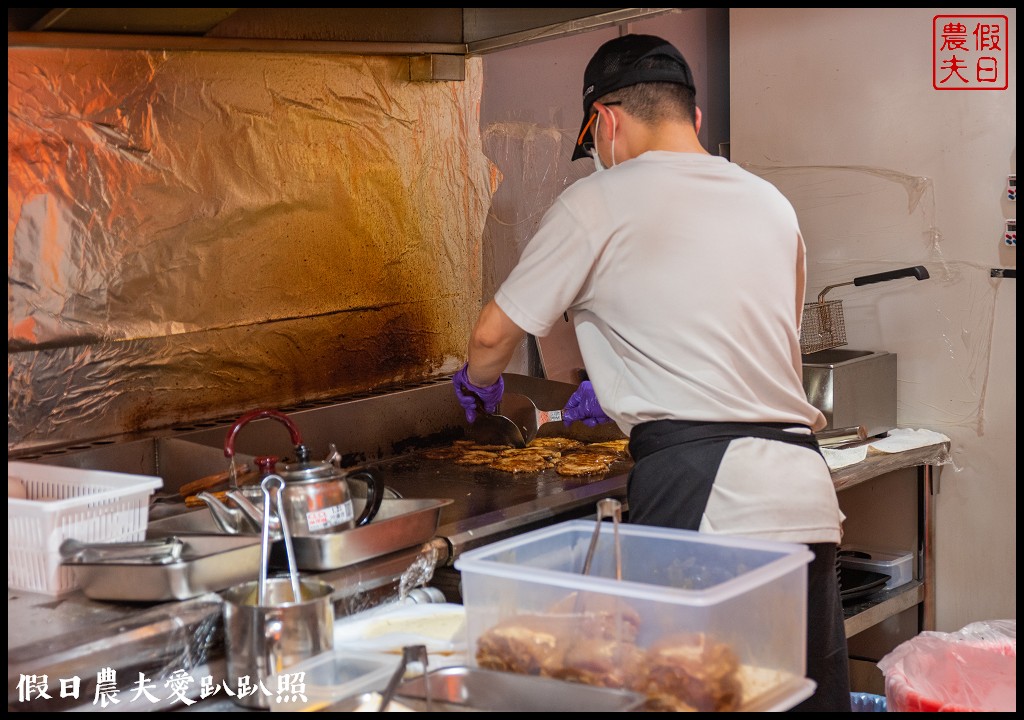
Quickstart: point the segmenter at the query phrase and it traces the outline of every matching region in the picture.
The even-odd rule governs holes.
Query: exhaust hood
[[[476,55],[682,10],[678,8],[216,8],[9,8],[9,45],[35,45],[164,49],[193,49],[357,52],[363,54],[431,54]]]

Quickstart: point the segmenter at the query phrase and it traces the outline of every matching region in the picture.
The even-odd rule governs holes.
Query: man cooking
[[[804,246],[794,208],[773,185],[702,148],[697,135],[701,121],[692,74],[681,52],[660,37],[631,34],[603,43],[586,66],[583,85],[583,118],[572,160],[591,157],[598,171],[568,187],[548,210],[516,266],[480,314],[468,344],[468,362],[453,378],[456,394],[472,423],[479,403],[493,413],[504,391],[501,375],[526,333],[543,336],[570,311],[588,376],[565,407],[564,421],[592,425],[612,419],[629,437],[635,463],[627,484],[628,522],[807,544],[815,555],[808,569],[808,674],[818,688],[797,710],[850,711],[847,649],[835,562],[842,518],[830,473],[813,433],[827,425],[824,416],[808,402],[802,386],[799,329],[805,290]]]

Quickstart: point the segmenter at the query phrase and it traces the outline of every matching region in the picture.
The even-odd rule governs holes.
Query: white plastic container
[[[619,526],[622,580],[616,580],[613,525],[603,522],[589,576],[581,573],[595,527],[595,522],[574,519],[463,553],[454,564],[462,573],[463,602],[467,615],[467,648],[470,662],[480,667],[481,638],[499,623],[514,624],[541,616],[559,646],[593,640],[594,635],[581,628],[580,618],[597,617],[588,608],[615,608],[617,644],[613,657],[622,657],[624,648],[631,657],[654,658],[657,648],[667,642],[704,642],[706,647],[727,648],[738,664],[739,700],[730,708],[745,711],[786,710],[812,694],[815,684],[805,677],[807,565],[813,557],[807,546],[628,524]],[[625,674],[612,662],[606,675],[593,677],[595,684],[605,683],[637,690],[651,678],[651,663],[644,659]],[[539,674],[566,675],[560,660],[545,666]],[[684,645],[670,645],[677,658],[687,654]],[[635,638],[620,629],[635,622]],[[714,706],[696,709],[723,709],[716,697]]]
[[[842,566],[864,571],[876,572],[890,576],[890,580],[885,583],[884,590],[892,589],[903,585],[913,580],[914,576],[913,569],[914,552],[910,550],[886,550],[872,549],[856,546],[843,546],[840,550],[839,561]],[[851,555],[856,552],[857,556]]]
[[[8,497],[8,588],[50,595],[60,595],[78,588],[72,568],[61,565],[59,547],[65,539],[74,539],[84,543],[140,541],[144,539],[148,521],[149,497],[164,484],[160,477],[88,470],[24,462],[8,462],[9,486],[23,486],[26,497]]]

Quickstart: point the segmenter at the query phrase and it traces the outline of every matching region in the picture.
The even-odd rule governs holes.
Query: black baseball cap
[[[695,90],[692,73],[686,61],[677,48],[662,38],[652,35],[628,34],[606,42],[597,50],[586,67],[583,86],[583,119],[572,157],[572,161],[589,156],[588,147],[592,146],[592,108],[594,100],[616,90],[644,82],[660,82],[681,84]],[[676,61],[657,68],[638,67],[643,60],[652,57],[662,57]]]

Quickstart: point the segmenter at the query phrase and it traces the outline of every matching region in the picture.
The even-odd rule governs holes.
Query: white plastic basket
[[[85,543],[108,542],[130,542],[143,540],[148,523],[149,497],[164,484],[159,477],[8,461],[9,484],[14,477],[23,483],[28,499],[8,497],[8,588],[50,595],[59,595],[78,589],[72,569],[62,566],[58,548],[65,539],[74,539]]]

